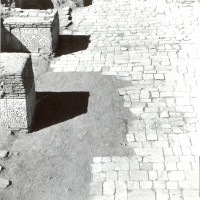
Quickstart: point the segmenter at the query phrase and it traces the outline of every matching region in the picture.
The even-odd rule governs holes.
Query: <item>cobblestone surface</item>
[[[128,124],[129,129],[126,136],[130,147],[134,148],[135,155],[131,157],[115,157],[118,155],[110,155],[110,157],[95,157],[91,165],[93,177],[91,184],[91,200],[98,200],[169,200],[198,200],[198,163],[200,152],[200,140],[198,118],[200,110],[199,105],[199,78],[200,72],[199,68],[200,60],[200,28],[199,24],[200,18],[200,2],[196,0],[163,0],[159,1],[127,0],[113,1],[94,0],[94,4],[81,10],[77,9],[72,13],[73,28],[64,33],[70,35],[90,35],[90,43],[87,50],[81,51],[55,58],[50,65],[50,70],[57,72],[81,71],[88,72],[92,71],[96,72],[101,71],[103,75],[114,75],[131,82],[130,87],[118,89],[119,93],[124,99],[124,107],[130,109],[135,119]]]

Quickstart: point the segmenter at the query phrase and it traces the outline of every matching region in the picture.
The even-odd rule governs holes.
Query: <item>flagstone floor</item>
[[[71,48],[71,52],[53,59],[50,66],[49,71],[54,72],[100,72],[104,75],[117,77],[130,83],[129,87],[118,88],[119,95],[124,97],[124,107],[130,109],[133,119],[128,125],[128,130],[126,137],[128,144],[134,151],[133,155],[121,157],[117,155],[111,155],[107,157],[94,157],[91,166],[92,179],[90,186],[90,199],[95,200],[199,200],[198,188],[200,144],[199,123],[200,103],[199,99],[200,95],[199,79],[200,71],[200,2],[196,0],[160,0],[154,1],[146,0],[94,0],[93,5],[83,8],[78,8],[72,12],[72,20],[73,24],[69,30],[63,31],[63,35],[74,37],[80,44],[86,42],[82,39],[78,41],[79,36],[88,36],[90,41],[87,46],[79,51],[71,44],[67,48]]]

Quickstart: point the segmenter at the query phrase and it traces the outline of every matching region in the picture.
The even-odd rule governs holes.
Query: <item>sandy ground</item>
[[[6,132],[2,131],[0,138],[1,149],[8,149],[11,153],[9,158],[0,161],[5,168],[1,176],[9,179],[13,182],[9,187],[0,191],[0,200],[67,200],[86,200],[89,196],[89,187],[91,176],[91,172],[90,165],[94,156],[99,156],[116,155],[120,156],[127,155],[131,152],[126,145],[126,136],[128,119],[132,119],[128,109],[123,108],[123,99],[118,94],[117,89],[130,84],[111,76],[103,76],[99,73],[57,73],[45,72],[45,65],[43,70],[39,70],[35,69],[36,79],[36,89],[38,97],[41,100],[37,106],[38,119],[35,124],[35,131],[26,135],[22,134],[13,136],[5,137]],[[46,115],[51,121],[43,126],[38,125],[45,119]],[[55,96],[61,93],[65,96],[63,97]],[[59,109],[60,105],[64,109]],[[65,103],[61,102],[62,98]],[[68,114],[67,110],[71,111]]]

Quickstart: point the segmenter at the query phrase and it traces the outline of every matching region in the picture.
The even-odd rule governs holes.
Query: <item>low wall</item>
[[[87,2],[89,0],[2,0],[1,3],[8,7],[16,8],[29,9],[43,9],[41,10],[56,8],[62,8],[67,6],[72,8],[77,7],[84,6],[84,2],[86,1]]]
[[[18,12],[13,12],[14,14],[4,19],[2,29],[2,39],[7,44],[2,46],[2,51],[7,52],[16,52],[39,53],[53,53],[56,49],[58,45],[59,33],[59,23],[58,12],[55,10],[26,10],[18,9]]]
[[[0,112],[0,119],[1,125],[8,128],[12,130],[30,130],[32,124],[36,102],[34,76],[32,68],[31,58],[29,54],[19,53],[2,53],[1,56],[0,80],[1,86]]]

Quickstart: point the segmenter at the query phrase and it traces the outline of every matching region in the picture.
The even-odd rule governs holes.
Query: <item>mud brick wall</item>
[[[9,7],[15,8],[30,9],[41,9],[43,10],[55,8],[61,8],[66,6],[73,7],[73,8],[79,6],[84,6],[84,2],[86,1],[87,2],[89,0],[2,0],[1,3],[6,6]]]
[[[6,18],[3,22],[2,33],[3,31],[2,38],[6,44],[2,47],[2,51],[7,52],[16,52],[39,53],[53,53],[58,46],[59,32],[59,23],[58,12],[55,10],[42,10],[44,11],[36,10],[27,10],[17,9],[18,12],[12,12],[14,14]]]
[[[0,117],[1,125],[9,128],[12,130],[20,130],[22,129],[29,130],[31,126],[34,115],[34,113],[36,102],[34,76],[32,68],[31,58],[29,54],[21,53],[1,53],[1,58],[0,76],[1,88],[0,113],[1,119]]]

